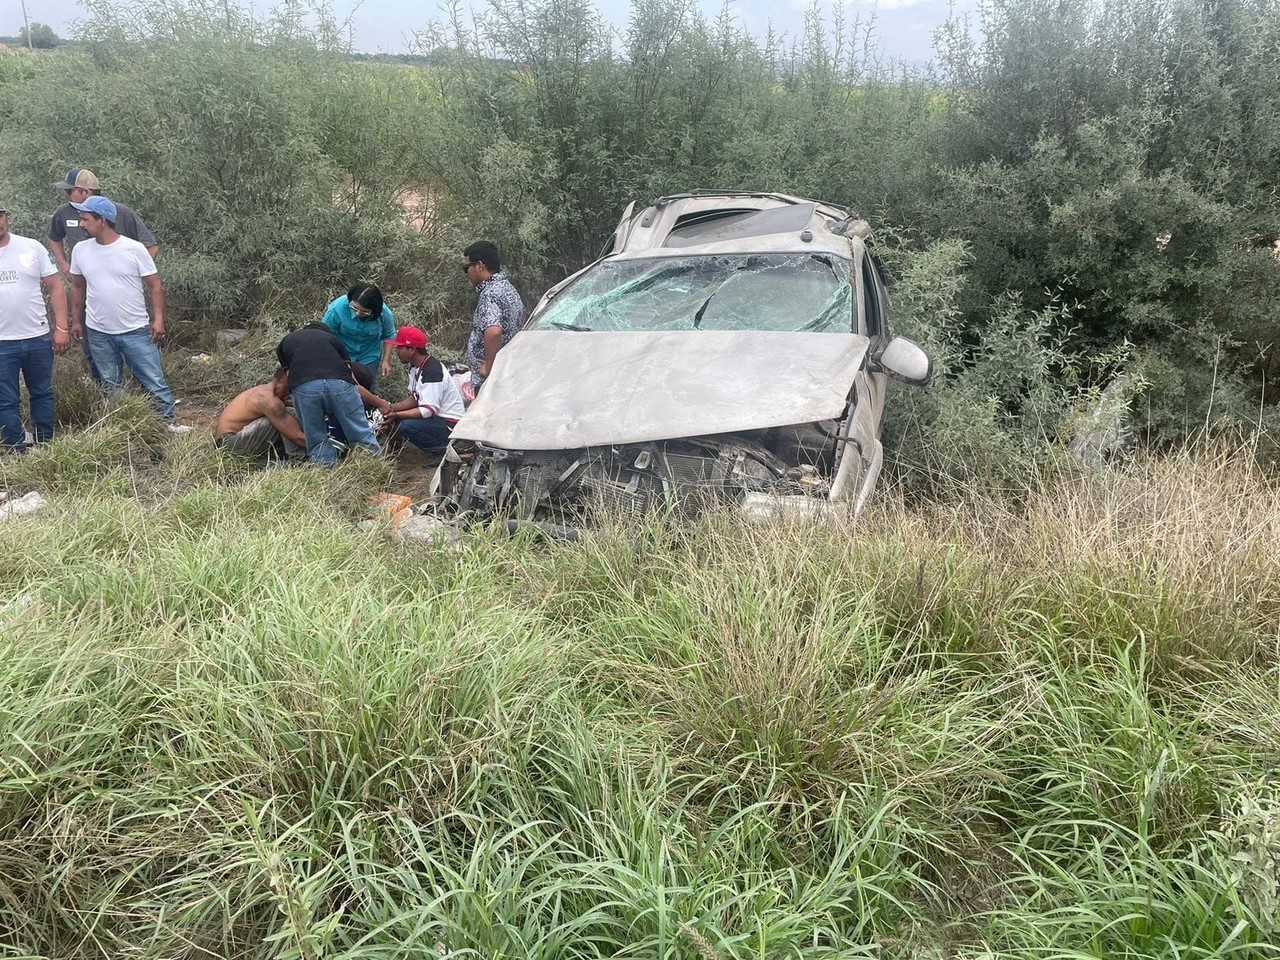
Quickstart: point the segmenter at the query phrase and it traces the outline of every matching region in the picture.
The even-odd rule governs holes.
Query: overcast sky
[[[962,14],[976,9],[980,0],[853,0],[845,4],[848,21],[872,22],[880,51],[887,56],[920,64],[932,58],[932,33],[944,22],[952,5]],[[339,18],[350,13],[357,51],[405,53],[413,32],[442,17],[439,5],[411,0],[366,0],[361,4],[336,0],[332,5]],[[801,32],[807,0],[731,0],[730,10],[751,33],[760,36],[771,23],[775,30],[795,36]],[[74,35],[74,22],[85,15],[77,0],[25,0],[30,19],[50,24],[61,37]],[[0,34],[16,36],[22,24],[22,0],[0,0]],[[630,7],[628,0],[596,0],[596,5],[604,17],[620,27],[626,24]],[[721,11],[721,0],[700,0],[699,5],[710,18]],[[272,4],[259,0],[254,8],[265,12]],[[824,0],[823,9],[830,11],[833,0]],[[483,2],[473,4],[482,10]]]

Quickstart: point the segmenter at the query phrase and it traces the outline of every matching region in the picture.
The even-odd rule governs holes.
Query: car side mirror
[[[895,336],[879,351],[872,356],[870,366],[872,372],[884,373],[898,380],[912,385],[921,386],[928,383],[932,375],[932,361],[929,355],[916,343],[905,337]]]

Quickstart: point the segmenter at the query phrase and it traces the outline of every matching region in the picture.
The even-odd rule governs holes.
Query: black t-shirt
[[[277,347],[277,357],[280,364],[289,370],[288,385],[291,390],[304,383],[316,380],[329,379],[353,382],[348,351],[342,344],[327,328],[320,324],[310,324],[305,327],[287,335]]]
[[[355,383],[368,391],[373,392],[375,384],[375,378],[372,370],[368,365],[358,362],[351,362],[351,370]]]
[[[48,231],[48,237],[57,242],[66,242],[66,254],[69,259],[75,245],[87,239],[89,235],[79,225],[80,213],[68,202],[58,207],[52,217]],[[145,247],[157,246],[158,242],[146,223],[130,208],[122,203],[116,203],[117,213],[115,228],[122,235],[141,242]]]
[[[368,365],[353,361],[351,365],[352,377],[357,385],[372,393],[375,385],[374,373]],[[366,414],[377,408],[364,401],[364,407]]]

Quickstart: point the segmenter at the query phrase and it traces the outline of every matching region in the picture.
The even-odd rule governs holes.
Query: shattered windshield
[[[601,262],[560,293],[529,326],[533,329],[669,331],[673,330],[844,331],[852,330],[853,304],[848,261],[827,254],[735,254]]]

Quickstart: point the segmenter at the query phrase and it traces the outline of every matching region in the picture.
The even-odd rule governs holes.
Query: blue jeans
[[[451,426],[439,417],[398,420],[395,425],[398,435],[425,452],[440,452],[447,446],[451,433]]]
[[[340,424],[335,420],[331,418],[327,418],[326,425],[332,440],[345,447],[350,446],[350,442],[346,436]],[[362,405],[365,415],[366,422],[368,422],[369,410]]]
[[[103,385],[103,379],[95,364],[90,346],[90,340],[92,332],[86,326],[83,330],[82,345],[84,358],[90,374],[95,384],[102,388]]]
[[[26,449],[24,428],[21,415],[19,373],[26,385],[29,394],[32,431],[36,443],[52,439],[54,431],[54,404],[52,387],[53,354],[50,335],[46,334],[28,339],[0,341],[0,439],[6,447],[21,451]]]
[[[353,382],[333,379],[319,379],[305,382],[291,389],[295,413],[301,422],[306,440],[308,457],[322,466],[333,466],[339,457],[332,443],[325,417],[332,418],[349,442],[364,446],[376,453],[381,453],[381,448],[366,419],[360,397]]]
[[[91,357],[102,379],[103,386],[109,396],[116,396],[123,391],[122,363],[127,365],[132,376],[151,397],[157,413],[167,422],[172,423],[176,421],[173,395],[164,376],[159,349],[152,340],[149,325],[117,335],[93,330],[88,341]]]

